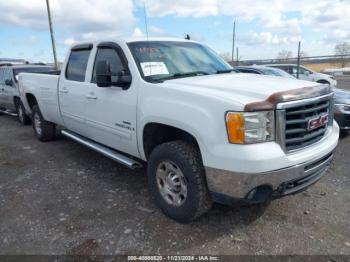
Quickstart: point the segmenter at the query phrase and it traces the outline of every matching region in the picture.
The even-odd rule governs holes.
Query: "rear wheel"
[[[16,110],[18,115],[18,119],[21,124],[24,125],[29,125],[31,122],[30,118],[25,112],[25,110],[22,102],[21,101],[17,101],[16,106]]]
[[[172,141],[160,145],[153,150],[149,159],[148,172],[149,186],[157,204],[164,213],[171,218],[180,222],[189,222],[199,217],[208,211],[211,207],[211,200],[209,196],[205,175],[205,171],[202,162],[199,150],[195,145],[182,141]]]
[[[39,108],[38,105],[34,105],[32,109],[32,123],[34,131],[35,134],[38,139],[43,142],[53,140],[55,139],[56,129],[56,125],[50,122],[46,121],[43,117]]]

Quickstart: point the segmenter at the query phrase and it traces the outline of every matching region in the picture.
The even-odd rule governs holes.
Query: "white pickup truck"
[[[27,111],[32,113],[34,132],[40,141],[54,140],[57,125],[63,127],[62,134],[131,168],[137,168],[148,163],[149,186],[157,204],[166,215],[178,221],[185,222],[195,219],[210,209],[212,201],[231,205],[237,202],[258,203],[300,192],[320,179],[325,173],[332,159],[333,152],[338,142],[339,127],[333,120],[332,106],[333,94],[329,86],[311,82],[267,76],[237,73],[208,47],[197,42],[180,39],[151,38],[82,43],[72,46],[64,62],[60,76],[24,73],[19,76],[21,98]]]

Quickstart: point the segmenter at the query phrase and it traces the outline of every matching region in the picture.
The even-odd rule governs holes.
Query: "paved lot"
[[[21,127],[12,117],[0,116],[0,254],[156,254],[294,254],[350,254],[350,175],[349,170],[350,136],[343,138],[336,152],[335,161],[329,173],[317,184],[303,193],[275,201],[266,206],[230,207],[215,205],[212,211],[196,222],[184,225],[175,222],[165,217],[154,205],[148,193],[145,170],[131,171],[82,146],[63,138],[47,143],[40,143],[34,137],[31,127]]]

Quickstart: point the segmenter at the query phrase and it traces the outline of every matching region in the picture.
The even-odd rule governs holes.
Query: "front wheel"
[[[34,105],[32,109],[32,123],[34,131],[35,134],[38,139],[39,140],[43,142],[53,140],[55,139],[56,129],[56,125],[52,123],[45,120],[42,115],[38,105]]]
[[[16,105],[16,110],[18,115],[18,119],[21,124],[24,125],[29,125],[31,122],[30,118],[25,112],[25,110],[23,105],[21,101],[18,101]]]
[[[149,161],[148,170],[149,187],[155,199],[157,204],[166,215],[175,220],[181,222],[188,222],[196,219],[208,211],[211,207],[211,200],[209,196],[205,175],[205,171],[202,162],[199,150],[195,145],[182,141],[173,141],[162,144],[155,148],[151,154]]]

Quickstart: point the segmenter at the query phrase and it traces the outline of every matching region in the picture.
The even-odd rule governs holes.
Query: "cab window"
[[[116,50],[111,48],[99,48],[97,52],[96,56],[92,78],[92,82],[96,84],[96,67],[98,62],[103,61],[107,61],[110,66],[110,70],[112,74],[112,82],[116,82],[117,80],[117,74],[122,71],[126,69],[123,64],[121,58]]]
[[[73,50],[70,55],[67,66],[66,73],[66,79],[69,80],[82,82],[85,80],[85,76],[89,57],[90,53],[91,50]]]

